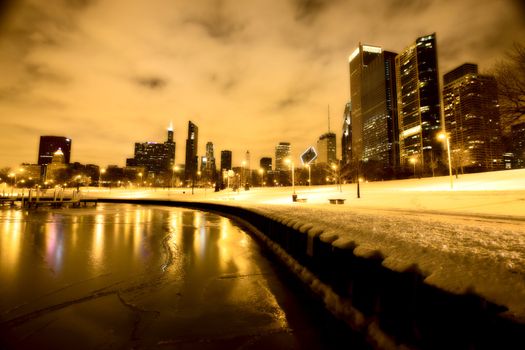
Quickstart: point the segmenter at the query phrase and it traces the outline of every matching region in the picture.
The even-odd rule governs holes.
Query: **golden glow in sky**
[[[188,119],[199,125],[199,155],[203,155],[206,142],[213,141],[217,159],[223,149],[233,150],[233,165],[239,165],[246,150],[250,150],[255,165],[262,156],[274,156],[275,146],[282,141],[291,142],[293,155],[297,157],[327,129],[327,105],[330,105],[332,123],[339,139],[344,106],[349,98],[348,57],[360,42],[398,52],[422,35],[437,32],[440,75],[464,62],[478,63],[482,70],[488,70],[515,42],[525,37],[524,11],[518,1],[449,1],[371,0],[367,1],[277,0],[233,1],[114,0],[108,1],[76,0],[22,0],[3,2],[0,8],[0,113],[0,166],[15,166],[23,162],[36,163],[40,135],[68,136],[72,139],[72,162],[125,165],[125,158],[133,156],[133,142],[165,141],[167,128],[172,120],[177,146],[176,163],[183,163]]]

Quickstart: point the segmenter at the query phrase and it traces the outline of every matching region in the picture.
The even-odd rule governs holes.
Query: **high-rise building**
[[[382,51],[380,47],[359,44],[358,48],[355,49],[349,58],[350,84],[350,91],[352,106],[352,119],[351,123],[352,127],[352,148],[353,154],[357,161],[363,159],[363,93],[362,88],[364,79],[363,74],[364,68],[368,66],[372,61],[380,55]]]
[[[443,94],[445,129],[449,136],[452,167],[461,172],[485,171],[503,169],[503,149],[498,102],[496,79],[492,76],[478,74],[477,64],[465,63],[444,75],[444,83]]]
[[[214,180],[216,176],[216,163],[214,155],[214,147],[212,142],[207,142],[206,145],[206,165],[204,170],[200,169],[205,173],[205,178],[210,180]]]
[[[351,102],[348,102],[345,106],[343,117],[343,122],[341,143],[342,153],[342,165],[345,166],[349,165],[352,159],[352,134],[351,123],[352,117],[351,119],[352,107]]]
[[[59,136],[41,136],[40,138],[38,158],[38,165],[46,165],[51,163],[53,156],[60,148],[64,158],[65,165],[70,163],[71,145],[72,142],[70,138]]]
[[[289,142],[281,142],[276,146],[275,151],[275,170],[278,171],[284,171],[288,170],[288,166],[285,162],[286,158],[290,157],[291,153],[291,146]]]
[[[316,164],[324,164],[331,165],[337,163],[336,152],[336,134],[331,132],[327,132],[319,137],[317,142],[317,146],[318,158],[315,160]]]
[[[143,167],[151,174],[171,173],[175,162],[175,153],[176,145],[173,139],[173,130],[171,126],[167,129],[167,139],[164,143],[152,142],[135,143],[134,150],[134,157],[126,159],[126,166],[131,167]]]
[[[411,162],[415,162],[420,174],[427,174],[435,168],[438,162],[442,161],[443,151],[443,145],[437,138],[437,134],[442,130],[441,119],[441,110],[439,88],[436,37],[434,33],[419,38],[398,55],[395,60],[399,130],[400,164],[406,167],[410,167]]]
[[[394,169],[398,163],[398,140],[396,90],[395,69],[394,70],[396,53],[383,51],[380,47],[360,44],[350,57],[351,114],[349,105],[345,111],[345,117],[350,119],[347,123],[351,128],[351,146],[346,146],[347,158],[349,148],[355,160],[373,163],[378,169]],[[351,159],[345,159],[348,164]]]
[[[525,122],[521,122],[511,126],[511,133],[510,131],[512,152],[514,153],[515,160],[513,166],[517,168],[525,168]]]
[[[228,150],[222,150],[221,153],[221,163],[220,168],[221,166],[221,172],[225,170],[231,170],[232,168],[232,151]]]
[[[198,128],[193,122],[189,121],[188,124],[188,134],[186,142],[185,167],[185,180],[191,180],[195,178],[198,168],[198,158],[197,154],[198,150]]]
[[[272,158],[270,157],[263,157],[261,158],[260,159],[260,163],[259,161],[260,168],[264,169],[264,171],[271,171],[272,169]]]

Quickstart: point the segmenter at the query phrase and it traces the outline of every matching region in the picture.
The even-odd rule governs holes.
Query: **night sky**
[[[330,105],[332,129],[340,139],[343,108],[349,97],[348,56],[360,42],[379,46],[397,53],[423,35],[436,32],[440,75],[467,61],[479,64],[481,71],[489,71],[516,42],[525,39],[525,9],[520,1],[502,0],[369,0],[365,1],[279,0],[232,1],[174,0],[17,0],[0,2],[0,166],[16,166],[23,162],[36,163],[40,134],[72,137],[72,162],[124,165],[127,157],[133,156],[133,142],[165,141],[168,124],[173,121],[177,146],[176,163],[183,163],[188,119],[199,125],[199,154],[203,154],[206,141],[213,141],[218,159],[223,148],[233,150],[234,165],[239,165],[246,149],[251,151],[253,168],[261,156],[274,156],[274,146],[281,141],[291,142],[293,153],[297,156],[327,130],[327,106]]]

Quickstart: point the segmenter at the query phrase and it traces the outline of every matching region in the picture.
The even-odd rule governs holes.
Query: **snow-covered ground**
[[[361,198],[356,197],[357,189],[355,184],[343,185],[341,189],[333,186],[295,187],[298,198],[306,198],[306,202],[292,202],[292,188],[253,188],[248,191],[235,192],[227,190],[216,193],[209,189],[195,189],[195,194],[191,195],[191,189],[160,190],[86,189],[84,193],[94,197],[137,198],[152,198],[194,201],[211,201],[250,208],[275,219],[293,225],[308,225],[323,231],[321,238],[341,247],[351,243],[357,245],[355,254],[365,256],[372,251],[379,251],[385,257],[383,265],[399,272],[415,263],[426,276],[426,282],[457,293],[469,291],[477,293],[488,300],[509,308],[509,315],[525,321],[525,169],[496,172],[462,175],[458,179],[454,178],[452,191],[449,177],[443,177],[364,183],[360,185]],[[344,205],[329,204],[329,198],[346,198]]]

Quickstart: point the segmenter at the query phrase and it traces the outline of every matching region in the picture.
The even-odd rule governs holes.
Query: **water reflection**
[[[275,287],[276,279],[269,274],[271,264],[258,253],[258,248],[248,235],[227,219],[210,213],[181,209],[127,205],[100,205],[96,209],[42,210],[25,212],[13,209],[0,209],[0,322],[22,319],[11,331],[21,342],[19,348],[41,348],[41,344],[54,344],[49,348],[86,348],[131,347],[150,348],[173,340],[198,344],[203,339],[246,339],[261,334],[285,334],[289,338],[288,320],[274,293],[275,288],[282,294],[282,287]],[[128,341],[133,334],[133,347]]]
[[[13,211],[6,211],[1,217],[2,223],[2,230],[0,234],[0,275],[3,275],[0,280],[5,279],[5,283],[9,283],[13,278],[18,268],[19,259],[21,254],[22,224],[23,216],[22,211]],[[4,283],[0,283],[1,286]]]
[[[246,260],[238,256],[238,248],[248,246],[247,236],[234,226],[225,218],[197,211],[154,208],[126,205],[113,207],[109,206],[83,210],[42,210],[26,212],[16,209],[3,209],[0,213],[0,268],[2,272],[2,282],[8,282],[24,273],[24,268],[30,261],[42,270],[42,274],[51,273],[55,279],[69,278],[67,276],[90,277],[114,270],[124,273],[134,270],[170,270],[163,263],[168,255],[172,256],[171,269],[180,273],[185,267],[192,266],[198,269],[209,269],[215,273],[229,273],[246,269]],[[21,263],[20,259],[28,259]]]

